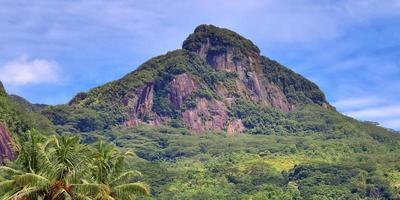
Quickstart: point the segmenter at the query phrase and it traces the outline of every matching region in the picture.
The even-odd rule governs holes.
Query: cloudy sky
[[[322,88],[330,102],[342,112],[357,119],[375,121],[386,127],[400,130],[400,0],[394,0],[248,0],[244,1],[234,0],[103,0],[58,0],[1,0],[0,15],[0,79],[10,93],[18,94],[35,103],[60,104],[66,102],[76,93],[119,78],[150,58],[181,47],[182,42],[198,24],[211,24],[232,29],[255,42],[260,48],[263,54],[282,63],[315,82]]]

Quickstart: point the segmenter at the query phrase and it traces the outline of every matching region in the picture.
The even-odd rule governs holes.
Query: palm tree
[[[134,177],[141,176],[141,173],[137,171],[130,171],[124,172],[125,158],[133,154],[129,152],[122,154],[114,147],[106,144],[102,141],[98,142],[95,147],[95,151],[91,153],[89,147],[79,144],[79,137],[62,137],[58,138],[54,136],[47,138],[36,131],[32,130],[27,132],[28,139],[25,141],[18,141],[20,145],[16,146],[18,157],[13,166],[7,166],[0,167],[0,174],[6,179],[0,182],[0,199],[9,200],[52,200],[56,199],[63,200],[75,199],[116,200],[134,199],[138,195],[149,195],[149,190],[147,185],[137,182],[132,183],[128,182]],[[85,176],[91,182],[84,180]]]
[[[0,196],[3,199],[17,200],[22,199],[27,200],[46,199],[72,199],[73,196],[72,189],[73,182],[77,180],[78,175],[83,175],[85,170],[83,156],[82,156],[85,151],[85,146],[79,144],[79,138],[75,137],[61,137],[59,140],[56,136],[48,139],[41,135],[36,130],[32,130],[27,132],[29,139],[23,142],[19,142],[20,145],[15,147],[19,155],[16,164],[15,169],[8,167],[0,167],[0,171],[5,175],[6,180],[0,183]]]
[[[142,175],[141,173],[135,170],[128,171],[124,171],[125,159],[128,156],[133,156],[134,154],[130,152],[120,153],[113,145],[109,145],[102,141],[98,141],[95,146],[95,151],[93,155],[93,182],[95,183],[89,184],[87,181],[80,185],[74,185],[80,187],[73,187],[73,191],[89,196],[97,200],[115,200],[113,199],[123,200],[136,199],[136,195],[150,195],[149,189],[146,184],[139,182],[129,182],[134,178]]]

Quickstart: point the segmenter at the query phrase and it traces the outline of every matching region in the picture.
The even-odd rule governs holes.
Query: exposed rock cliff
[[[13,160],[15,159],[15,155],[13,150],[13,146],[14,142],[10,134],[6,128],[1,122],[0,124],[0,164],[5,164],[3,163],[7,160]]]
[[[153,102],[154,92],[154,85],[153,83],[149,83],[137,89],[127,93],[123,99],[123,101],[124,105],[128,108],[129,112],[129,120],[124,124],[131,126],[137,125],[140,121],[149,122],[149,120],[150,116],[154,116],[154,113],[152,113]],[[156,121],[152,121],[152,124],[158,124],[158,122]]]
[[[125,125],[132,126],[142,123],[161,125],[181,124],[197,133],[223,130],[230,134],[240,133],[246,128],[243,124],[241,119],[231,113],[231,107],[239,99],[253,102],[261,106],[272,107],[284,113],[290,112],[298,106],[306,104],[313,104],[330,108],[323,94],[315,84],[274,61],[260,55],[260,50],[249,40],[232,31],[210,25],[201,25],[184,41],[183,48],[152,59],[142,65],[138,69],[119,80],[94,89],[86,93],[80,93],[69,104],[75,107],[83,107],[103,111],[98,109],[119,111],[115,113],[126,113],[127,117],[123,119]]]
[[[200,87],[197,84],[187,73],[183,73],[174,77],[174,78],[169,84],[169,91],[168,95],[170,100],[172,104],[175,108],[180,108],[183,104],[186,99],[195,91]]]

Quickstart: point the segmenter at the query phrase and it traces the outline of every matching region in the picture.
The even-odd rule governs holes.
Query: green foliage
[[[64,105],[58,106],[52,106],[42,111],[42,114],[51,120],[54,124],[59,126],[57,132],[61,133],[62,132],[88,132],[101,129],[104,129],[108,127],[110,122],[107,119],[107,117],[103,116],[99,113],[93,110],[84,108],[76,108]]]
[[[292,121],[283,113],[275,109],[270,107],[262,106],[251,101],[242,99],[238,99],[233,105],[231,109],[233,116],[242,119],[243,123],[248,130],[249,133],[256,134],[286,134],[290,132],[298,131],[299,123],[296,121]]]
[[[261,59],[263,67],[263,71],[268,80],[277,85],[284,93],[290,103],[300,104],[315,103],[321,105],[327,102],[323,93],[317,85],[298,74],[287,68],[283,66],[277,62],[268,58],[262,56]]]
[[[196,52],[201,48],[201,44],[206,44],[208,40],[212,47],[209,51],[214,51],[212,52],[219,53],[226,52],[226,47],[234,47],[238,49],[239,53],[244,56],[248,56],[253,53],[259,53],[260,51],[257,46],[256,46],[250,41],[236,33],[227,29],[221,28],[211,25],[199,25],[195,30],[183,43],[183,49]]]
[[[318,135],[323,138],[328,139],[335,139],[351,137],[358,137],[362,136],[367,137],[371,137],[380,142],[385,143],[391,143],[396,144],[397,138],[400,138],[400,136],[394,134],[390,131],[372,124],[360,122],[345,116],[331,109],[326,109],[320,106],[312,105],[312,104],[300,106],[296,109],[288,113],[284,113],[273,108],[261,105],[245,99],[237,99],[232,105],[230,110],[233,117],[240,118],[247,129],[247,132],[253,134],[266,134],[285,135],[289,134],[302,136],[303,135]]]
[[[134,150],[137,155],[143,159],[129,164],[142,172],[144,180],[151,185],[155,199],[328,199],[372,199],[378,197],[384,199],[394,199],[399,191],[396,187],[400,182],[396,174],[400,174],[398,160],[400,160],[400,145],[392,141],[399,141],[397,135],[386,133],[384,142],[378,142],[365,132],[363,137],[351,134],[344,137],[332,137],[328,139],[324,135],[310,130],[307,134],[265,135],[244,135],[232,137],[217,134],[189,135],[185,129],[176,129],[165,127],[142,126],[134,128],[116,128],[104,135],[122,149]]]
[[[372,169],[370,168],[366,168],[366,166],[371,164],[364,163],[356,164],[352,163],[330,164],[323,163],[321,164],[309,164],[296,166],[289,175],[289,179],[298,183],[302,195],[304,199],[333,198],[356,199],[356,197],[360,198],[385,199],[395,199],[395,192],[388,181],[381,176],[378,175],[379,172],[377,168]]]
[[[35,112],[29,111],[26,105],[16,102],[7,95],[1,96],[0,94],[0,122],[6,125],[9,130],[13,133],[17,134],[22,135],[22,133],[32,128],[35,128],[42,131],[46,133],[50,133],[54,132],[54,128],[49,120],[45,117]]]

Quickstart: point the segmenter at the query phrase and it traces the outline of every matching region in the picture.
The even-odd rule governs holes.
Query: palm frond
[[[18,170],[8,167],[4,166],[0,166],[0,172],[2,172],[8,175],[15,175],[22,174],[22,172]]]
[[[118,198],[119,199],[127,199],[137,195],[146,195],[146,196],[150,195],[149,187],[146,184],[142,183],[128,183],[130,184],[125,184],[117,186],[112,188],[112,192],[113,196]]]
[[[21,190],[20,190],[11,196],[10,196],[4,199],[7,200],[12,200],[29,199],[35,199],[32,197],[36,197],[40,194],[37,194],[42,192],[43,191],[39,188],[35,187],[28,187]]]
[[[15,188],[15,181],[13,180],[8,180],[0,182],[0,194],[4,194],[10,191]]]
[[[103,193],[109,190],[107,186],[102,184],[89,184],[85,183],[83,184],[73,184],[71,185],[72,189],[72,193],[77,194],[94,196],[98,194]]]
[[[44,189],[48,187],[50,183],[50,181],[46,178],[42,176],[35,174],[31,173],[27,173],[25,174],[16,176],[15,179],[15,184],[21,187],[35,187],[40,189]]]
[[[116,199],[108,194],[99,194],[93,199],[100,200],[116,200]],[[129,199],[125,199],[123,200],[127,200]]]
[[[46,151],[48,149],[51,148],[51,145],[59,146],[59,143],[56,135],[51,135],[53,136],[49,136],[51,137],[43,143],[43,146]]]
[[[142,176],[142,173],[138,171],[134,170],[130,171],[123,173],[116,178],[108,184],[112,185],[110,186],[116,186],[114,185],[119,184],[124,183],[124,182],[129,180],[129,179]]]

